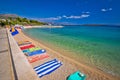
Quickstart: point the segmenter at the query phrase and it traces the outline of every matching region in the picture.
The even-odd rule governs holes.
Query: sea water
[[[98,68],[104,71],[113,75],[120,76],[120,40],[120,27],[112,26],[65,26],[62,28],[40,28],[24,29],[24,33],[25,33],[33,37],[34,38],[38,39],[48,44],[54,45],[54,47],[61,48],[62,48],[69,52],[71,52],[73,53],[69,55],[73,55],[76,56],[76,61],[78,58],[78,62],[80,60],[85,62]]]

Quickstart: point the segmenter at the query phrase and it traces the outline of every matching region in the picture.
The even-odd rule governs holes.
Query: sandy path
[[[102,71],[96,68],[90,67],[91,66],[86,66],[85,64],[78,62],[66,56],[64,56],[57,51],[54,50],[46,46],[39,42],[32,39],[25,35],[20,31],[20,35],[19,33],[18,35],[14,37],[16,41],[22,41],[27,40],[31,42],[37,46],[42,47],[40,48],[46,49],[48,54],[50,54],[50,57],[46,59],[35,62],[31,64],[33,67],[37,66],[49,60],[56,58],[62,62],[63,64],[62,66],[55,71],[49,75],[45,76],[39,79],[42,80],[66,80],[66,77],[70,74],[78,70],[79,70],[85,74],[87,75],[87,80],[120,80],[120,78],[115,77],[109,74],[105,73]]]

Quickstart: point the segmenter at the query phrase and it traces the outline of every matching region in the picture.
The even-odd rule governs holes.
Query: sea
[[[80,61],[85,63],[88,65],[94,66],[95,67],[107,73],[111,74],[115,76],[120,76],[120,27],[118,26],[65,26],[61,28],[40,28],[24,29],[23,32],[28,35],[35,39],[39,40],[45,43],[53,46],[58,49],[66,51],[66,54],[74,56],[73,57],[73,59],[79,62]]]

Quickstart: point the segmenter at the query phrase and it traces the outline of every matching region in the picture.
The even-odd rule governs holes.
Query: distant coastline
[[[120,27],[120,25],[116,25],[104,24],[76,24],[70,25],[72,24],[68,25],[70,24],[64,25],[64,24],[61,26],[113,26]]]
[[[38,26],[40,25],[36,26],[24,26],[24,28],[62,28],[64,26],[56,26],[48,25],[44,25]]]

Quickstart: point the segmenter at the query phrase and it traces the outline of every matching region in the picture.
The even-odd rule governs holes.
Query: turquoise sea
[[[39,28],[25,29],[23,30],[25,34],[27,34],[38,40],[40,40],[50,45],[54,45],[54,47],[59,48],[61,48],[68,52],[67,54],[73,55],[75,56],[74,59],[79,61],[83,61],[89,65],[92,65],[104,71],[113,75],[120,76],[120,40],[120,27],[112,26],[65,26],[62,28]]]

